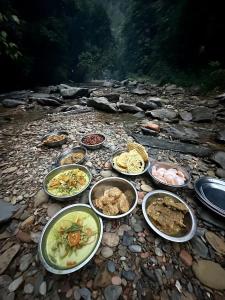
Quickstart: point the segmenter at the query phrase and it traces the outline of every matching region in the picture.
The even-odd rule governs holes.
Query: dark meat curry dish
[[[152,201],[147,208],[147,213],[154,225],[161,231],[169,235],[177,235],[187,230],[184,220],[185,216],[188,212],[188,208],[181,202],[177,201],[173,198],[169,196],[161,196]]]

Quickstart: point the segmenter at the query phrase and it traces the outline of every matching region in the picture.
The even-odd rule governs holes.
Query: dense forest
[[[1,0],[0,15],[0,64],[2,76],[0,85],[0,89],[9,89],[71,81],[75,82],[96,79],[122,79],[127,77],[148,79],[162,84],[166,82],[177,83],[183,85],[198,85],[210,88],[225,85],[225,42],[224,38],[225,28],[225,20],[223,16],[224,1],[195,0],[111,0],[107,1],[99,0]]]

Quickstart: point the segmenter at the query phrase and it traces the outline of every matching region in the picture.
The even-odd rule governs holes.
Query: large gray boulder
[[[64,90],[64,88],[60,90],[61,96],[66,99],[75,98],[84,97],[82,96],[86,97],[89,96],[90,92],[88,88],[83,88],[73,87],[71,88],[65,88]]]
[[[147,101],[145,102],[140,102],[136,103],[136,106],[139,107],[144,110],[144,111],[149,110],[157,109],[159,106],[158,107],[157,103],[149,101],[147,103]]]
[[[151,111],[147,111],[146,114],[148,116],[162,120],[172,120],[176,119],[178,114],[174,110],[163,108],[159,109],[158,109]]]
[[[215,118],[215,109],[202,106],[198,106],[200,107],[194,108],[194,109],[190,111],[192,115],[192,120],[196,122],[200,122],[211,121]]]
[[[24,101],[13,99],[5,99],[2,101],[2,105],[7,108],[14,108],[20,105],[24,105],[25,103]]]
[[[115,104],[109,102],[107,98],[103,97],[98,97],[100,98],[95,97],[94,98],[90,98],[87,103],[87,106],[93,107],[100,110],[113,113],[117,112],[117,109]]]
[[[221,151],[218,151],[212,156],[212,160],[218,164],[221,168],[225,169],[225,152]]]
[[[143,110],[139,107],[138,107],[135,105],[124,103],[117,103],[117,105],[123,112],[134,113],[142,112]]]

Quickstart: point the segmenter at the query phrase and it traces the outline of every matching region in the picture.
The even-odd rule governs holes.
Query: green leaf
[[[18,24],[20,24],[20,22],[19,18],[15,15],[11,15],[11,16],[15,23],[16,22]]]

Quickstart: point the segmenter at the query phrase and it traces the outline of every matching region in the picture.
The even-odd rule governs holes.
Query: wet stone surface
[[[88,112],[82,111],[89,98],[87,91],[79,98],[75,89],[69,93],[64,91],[64,97],[76,97],[66,100],[66,109],[43,106],[36,103],[33,110],[26,111],[26,103],[13,108],[4,108],[0,113],[3,119],[1,123],[0,168],[0,197],[9,211],[4,220],[0,211],[0,280],[0,298],[16,300],[58,299],[137,300],[147,299],[160,300],[197,300],[205,299],[220,300],[225,299],[225,266],[224,262],[225,248],[225,229],[224,220],[201,206],[195,195],[193,188],[194,181],[202,176],[224,177],[224,124],[216,118],[221,107],[220,103],[212,109],[213,98],[205,99],[210,107],[204,110],[206,116],[197,107],[202,100],[186,91],[173,85],[161,87],[150,85],[138,86],[138,82],[129,82],[121,88],[104,87],[98,89],[99,97],[107,97],[105,109],[118,112],[113,114],[95,110]],[[77,146],[84,134],[102,131],[106,136],[105,146],[95,151],[88,151],[84,165],[89,168],[93,176],[91,186],[101,179],[119,175],[112,170],[110,162],[112,153],[118,148],[126,147],[127,141],[135,133],[145,145],[151,160],[169,161],[184,166],[191,175],[191,183],[186,189],[174,191],[190,205],[197,217],[198,229],[195,238],[187,243],[175,244],[159,237],[149,228],[143,217],[141,206],[144,197],[148,192],[160,188],[151,181],[149,174],[128,178],[138,190],[138,205],[129,216],[115,220],[104,219],[104,235],[98,251],[88,264],[78,271],[67,276],[58,276],[47,272],[41,264],[37,252],[41,233],[48,220],[67,204],[57,202],[47,196],[43,190],[42,181],[51,168],[62,151]],[[64,130],[69,132],[67,143],[59,148],[49,148],[41,146],[41,136],[52,130]],[[153,112],[145,115],[144,110],[137,118],[134,114],[120,113],[116,101],[132,106],[132,113],[139,111],[138,106]],[[157,137],[143,136],[141,128],[150,122],[157,126]],[[88,190],[71,203],[88,203]],[[23,99],[30,96],[30,92],[21,94]],[[60,103],[62,99],[59,93],[55,95]],[[78,114],[74,106],[80,104]],[[134,90],[131,94],[126,86]],[[200,133],[201,142],[197,141]],[[13,93],[8,99],[15,97]],[[211,119],[212,113],[216,120]]]

